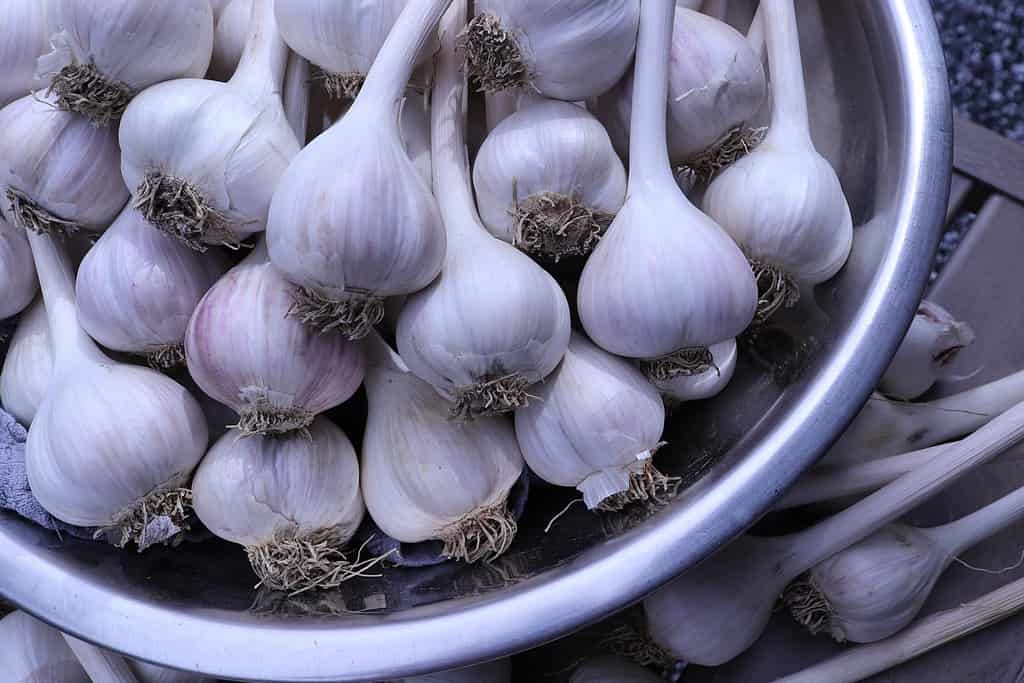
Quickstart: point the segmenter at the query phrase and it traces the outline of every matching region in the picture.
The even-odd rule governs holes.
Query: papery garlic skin
[[[186,359],[191,375],[206,394],[235,410],[240,416],[240,428],[243,433],[279,433],[307,427],[315,416],[347,400],[362,383],[365,363],[361,349],[338,335],[322,335],[289,316],[292,288],[266,259],[265,249],[259,247],[247,259],[230,271],[207,292],[193,313],[185,338]]]
[[[679,375],[666,380],[652,379],[653,384],[667,397],[674,401],[684,402],[709,399],[719,394],[730,382],[735,372],[738,353],[736,339],[732,339],[708,347],[712,357],[712,367],[700,373],[692,375]]]
[[[39,77],[45,79],[62,107],[89,117],[99,126],[116,120],[132,97],[146,87],[171,79],[204,73],[209,63],[213,40],[213,12],[209,0],[180,0],[170,3],[159,0],[105,0],[99,3],[76,0],[50,0],[51,22],[62,29],[51,37],[52,51],[40,58],[38,68]],[[118,102],[110,101],[116,92]]]
[[[214,80],[227,81],[237,68],[243,54],[253,11],[253,0],[230,0],[218,16],[215,26],[212,55],[208,72],[206,77]]]
[[[548,97],[568,101],[577,101],[606,92],[621,78],[629,66],[635,50],[640,4],[637,0],[610,0],[603,2],[588,0],[566,0],[554,3],[543,0],[482,0],[476,3],[476,15],[463,36],[467,57],[467,72],[484,91],[498,91],[513,87],[525,86]]]
[[[315,557],[307,553],[304,544],[319,545],[339,551],[355,533],[365,513],[359,485],[359,465],[354,448],[344,433],[326,418],[318,416],[305,432],[283,436],[242,438],[237,432],[227,432],[210,450],[197,471],[192,484],[193,502],[197,515],[207,528],[216,535],[246,548],[254,569],[264,585],[281,591],[312,587],[297,583],[310,578],[292,575],[268,558],[284,554],[299,562],[315,562]]]
[[[20,319],[9,344],[0,375],[0,402],[6,411],[23,425],[30,425],[50,386],[53,377],[54,353],[44,306],[41,298],[37,298]]]
[[[656,683],[662,679],[649,671],[622,658],[609,655],[601,655],[586,661],[577,668],[570,679],[570,683]]]
[[[36,61],[48,48],[48,34],[46,18],[46,3],[36,0],[6,0],[0,7],[0,24],[4,29],[3,39],[0,43],[0,65],[3,65],[4,75],[0,82],[0,107],[27,95],[40,85],[36,78]]]
[[[11,317],[23,310],[30,304],[38,290],[38,282],[28,241],[23,230],[12,226],[0,217],[0,291],[4,295],[0,299],[0,320]]]
[[[4,680],[14,683],[90,683],[90,679],[65,641],[60,632],[22,611],[15,611],[0,619],[0,659],[3,663]]]
[[[600,508],[612,495],[635,499],[644,495],[658,495],[656,490],[632,490],[635,479],[646,471],[656,472],[649,460],[660,445],[665,421],[665,408],[659,393],[640,372],[626,361],[605,352],[575,332],[561,364],[551,377],[533,389],[538,399],[515,411],[516,435],[526,462],[537,475],[549,483],[580,489],[588,509]],[[664,489],[668,482],[660,481],[659,489]]]
[[[506,118],[487,136],[476,158],[473,170],[473,181],[481,217],[491,234],[528,252],[556,260],[564,255],[585,255],[589,253],[624,202],[626,194],[626,172],[603,126],[586,110],[569,103],[535,98]],[[582,224],[585,232],[576,239],[554,249],[543,246],[556,241],[552,234],[531,234],[538,226],[549,224],[572,230],[576,224]]]
[[[368,352],[373,354],[366,377],[369,406],[362,452],[362,492],[371,517],[386,534],[405,544],[437,539],[445,541],[444,555],[468,561],[496,557],[508,547],[516,528],[505,507],[509,493],[525,467],[509,418],[489,417],[462,424],[450,421],[448,409],[428,384],[415,377],[378,337],[367,339]],[[496,530],[496,538],[488,545],[481,529]]]
[[[0,109],[0,194],[0,212],[12,226],[48,232],[72,232],[78,229],[99,232],[107,227],[128,200],[128,192],[118,170],[119,152],[116,131],[109,128],[98,128],[82,117],[56,108],[52,99],[30,94]]]
[[[86,255],[79,268],[76,287],[76,301],[80,325],[97,341],[109,349],[147,356],[155,367],[171,367],[184,362],[182,346],[189,321],[199,301],[213,284],[227,269],[227,260],[221,254],[201,254],[151,228],[137,209],[128,206]]]

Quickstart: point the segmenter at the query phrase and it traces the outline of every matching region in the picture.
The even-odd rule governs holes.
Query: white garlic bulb
[[[27,238],[23,230],[12,226],[0,217],[0,290],[3,294],[0,304],[0,320],[14,316],[28,306],[38,290],[38,283]]]
[[[314,328],[338,331],[354,340],[366,335],[383,317],[383,298],[411,293],[428,285],[440,272],[445,251],[445,236],[436,200],[406,152],[400,132],[399,118],[406,87],[422,47],[427,43],[450,0],[427,0],[407,5],[379,53],[352,107],[340,120],[301,151],[289,167],[275,193],[267,226],[267,241],[272,262],[295,286],[295,315]]]
[[[46,3],[39,0],[8,0],[0,4],[0,24],[3,28],[3,39],[0,43],[0,63],[5,71],[0,83],[0,107],[27,95],[40,86],[36,78],[36,60],[47,50],[48,42],[46,15]]]
[[[30,425],[51,384],[53,373],[53,344],[49,331],[46,312],[41,298],[37,298],[20,319],[9,344],[0,375],[0,405],[23,425]]]
[[[546,481],[561,486],[574,487],[583,493],[584,501],[589,509],[617,510],[636,500],[659,499],[671,493],[674,481],[659,472],[652,462],[653,453],[660,447],[665,421],[665,407],[658,392],[632,364],[600,349],[578,333],[574,333],[564,358],[552,376],[534,389],[538,399],[516,411],[515,420],[516,433],[524,458],[533,472]]]
[[[441,275],[426,288],[408,297],[399,317],[396,335],[398,350],[411,370],[454,404],[453,415],[465,419],[511,411],[527,402],[529,389],[553,371],[567,348],[570,331],[569,306],[557,281],[533,261],[509,245],[491,236],[479,221],[473,199],[465,137],[465,83],[455,51],[454,36],[445,35],[439,57],[432,98],[432,126],[434,182],[447,235],[447,253]]]
[[[204,73],[210,59],[213,37],[213,13],[209,0],[180,0],[170,3],[159,0],[105,0],[99,3],[76,0],[49,0],[50,21],[60,31],[51,37],[52,50],[38,60],[38,75],[47,82],[58,106],[86,116],[97,125],[106,125],[117,120],[133,97],[144,88],[171,79]]]
[[[198,517],[214,535],[245,547],[251,565],[261,584],[275,590],[289,591],[336,586],[358,570],[340,551],[355,533],[365,513],[359,485],[359,465],[354,448],[345,434],[325,417],[317,417],[304,434],[294,433],[286,436],[242,438],[237,432],[228,432],[215,443],[196,472],[192,485],[194,506]]]
[[[208,72],[206,77],[213,80],[228,81],[240,63],[249,31],[253,10],[253,0],[229,0],[216,19],[212,55]]]
[[[227,270],[227,261],[219,254],[201,254],[159,232],[153,230],[137,210],[128,206],[86,255],[79,268],[76,285],[76,301],[80,325],[97,341],[109,349],[145,356],[153,367],[167,369],[184,363],[183,341],[189,321],[199,301],[216,280]]]
[[[443,556],[468,562],[498,557],[509,547],[517,529],[516,522],[507,508],[508,494],[521,475],[524,465],[510,420],[505,417],[489,417],[462,424],[451,421],[447,409],[430,386],[413,375],[398,356],[374,333],[365,342],[369,359],[366,382],[369,405],[362,454],[362,492],[371,517],[386,534],[405,544],[437,539],[443,542]]]
[[[485,91],[497,91],[519,87],[534,90],[547,97],[569,101],[583,100],[609,90],[628,69],[635,51],[640,4],[638,0],[565,0],[555,3],[544,0],[479,0],[476,4],[476,15],[462,34],[469,76]]]
[[[800,297],[800,286],[813,286],[831,278],[844,266],[852,245],[852,217],[838,177],[829,162],[817,152],[811,139],[795,12],[791,0],[767,3],[763,7],[772,83],[772,118],[766,138],[754,151],[725,170],[708,186],[703,203],[704,210],[736,240],[752,263],[759,284],[760,296],[758,318],[763,320],[782,307],[793,306]]]
[[[578,289],[578,308],[584,329],[594,342],[613,354],[644,360],[649,377],[663,383],[679,376],[700,374],[712,368],[713,358],[708,346],[735,338],[751,323],[757,302],[757,290],[751,270],[741,250],[715,222],[695,208],[678,188],[668,160],[666,136],[666,108],[660,104],[667,97],[669,52],[674,5],[642,9],[632,114],[631,163],[627,200],[586,264]]]
[[[338,335],[322,335],[287,316],[291,305],[291,287],[267,260],[265,248],[262,243],[243,262],[231,270],[206,293],[193,314],[185,338],[185,353],[190,374],[206,394],[236,411],[240,417],[238,427],[243,434],[281,433],[306,428],[316,415],[342,403],[352,396],[362,382],[365,365],[361,348]]]
[[[681,374],[664,380],[653,379],[654,385],[667,397],[671,400],[682,402],[701,400],[712,398],[724,390],[734,376],[737,359],[737,344],[735,338],[726,341],[710,345],[708,349],[711,355],[711,367],[701,372],[690,375]]]
[[[51,237],[31,233],[30,238],[54,344],[55,369],[52,384],[31,425],[26,446],[26,469],[32,492],[47,511],[64,522],[79,526],[100,527],[118,547],[134,540],[141,549],[155,542],[169,541],[188,526],[189,492],[184,489],[206,448],[208,435],[205,419],[197,402],[178,384],[153,370],[116,363],[103,355],[78,324],[74,300],[74,277],[69,258]]]
[[[759,57],[746,37],[724,22],[702,13],[678,6],[675,13],[669,72],[668,107],[668,139],[670,160],[675,165],[688,165],[698,176],[696,180],[705,181],[756,144],[764,132],[747,126],[763,105],[767,92],[766,77]],[[592,102],[593,110],[606,126],[618,150],[625,156],[628,152],[633,78],[629,74],[612,89]]]
[[[119,153],[116,131],[111,128],[98,128],[81,116],[58,109],[52,99],[29,95],[13,102],[0,111],[0,202],[3,217],[13,226],[41,232],[67,233],[82,229],[97,232],[106,228],[128,200],[128,192],[118,170]]]
[[[22,611],[15,611],[0,619],[0,660],[3,664],[4,680],[13,683],[90,683],[90,679],[63,638],[60,632]]]
[[[481,219],[495,236],[545,260],[556,261],[565,256],[588,255],[625,201],[626,191],[626,171],[601,123],[584,109],[574,104],[525,96],[518,111],[507,117],[488,134],[475,160],[473,178]]]
[[[153,86],[134,99],[125,112],[120,126],[121,168],[126,184],[133,190],[135,207],[157,228],[202,251],[204,245],[221,244],[237,247],[244,238],[264,230],[271,197],[287,165],[300,148],[285,116],[281,96],[288,52],[276,29],[271,0],[254,0],[253,16],[242,61],[228,83],[193,79],[180,79]]]
[[[276,0],[276,14],[282,35],[290,47],[320,69],[324,87],[331,97],[354,99],[375,59],[408,0],[350,0],[344,3],[331,0]],[[435,51],[432,42],[428,42],[420,52],[416,62],[425,61]]]
[[[608,655],[602,655],[588,660],[577,668],[570,679],[570,683],[656,683],[662,679],[649,671],[620,657]]]

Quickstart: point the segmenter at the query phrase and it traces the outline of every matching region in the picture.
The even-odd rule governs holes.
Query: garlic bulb
[[[503,417],[482,418],[462,425],[451,421],[446,406],[439,402],[433,389],[410,372],[401,359],[374,333],[365,341],[370,359],[366,381],[369,406],[362,455],[362,492],[371,517],[385,533],[402,543],[416,543],[433,539],[443,541],[443,556],[468,562],[496,558],[508,549],[518,528],[506,505],[510,490],[521,475],[524,465],[510,419]],[[465,1],[454,0],[453,6]]]
[[[196,308],[185,335],[185,350],[188,367],[193,378],[206,394],[236,411],[240,417],[237,427],[244,435],[280,433],[307,428],[316,415],[344,402],[356,391],[363,379],[364,361],[360,348],[337,335],[321,335],[288,316],[291,288],[267,260],[265,248],[261,243],[243,262],[231,270],[207,292]]]
[[[772,119],[767,135],[757,149],[722,172],[707,189],[703,204],[705,211],[735,239],[751,261],[759,286],[758,320],[764,320],[780,308],[794,305],[800,296],[800,286],[813,286],[832,278],[844,266],[852,245],[852,216],[838,178],[828,161],[817,152],[811,139],[795,12],[792,0],[768,0],[762,5],[772,77]]]
[[[27,95],[39,86],[35,76],[37,58],[47,50],[48,42],[46,15],[46,3],[36,0],[8,0],[0,5],[0,24],[4,31],[3,40],[0,44],[0,63],[4,69],[4,75],[0,82],[0,107]]]
[[[32,492],[47,511],[64,522],[78,526],[100,527],[118,547],[134,540],[141,549],[153,543],[172,540],[187,525],[189,493],[184,487],[205,451],[208,435],[205,420],[199,405],[180,385],[153,370],[116,363],[104,356],[78,325],[74,299],[74,276],[68,257],[51,237],[31,233],[29,237],[39,276],[54,346],[55,369],[52,384],[31,425],[26,446],[26,469]]]
[[[499,659],[488,663],[456,670],[413,677],[408,677],[396,680],[392,683],[509,683],[511,679],[510,659]]]
[[[602,655],[590,659],[577,667],[570,679],[570,683],[656,683],[662,679],[649,671],[619,657],[608,655]]]
[[[58,631],[24,612],[16,611],[0,619],[0,659],[3,663],[4,680],[14,683],[90,683],[90,679]]]
[[[498,91],[519,87],[533,90],[547,97],[569,101],[583,100],[609,90],[628,69],[635,51],[640,4],[638,0],[609,0],[602,2],[587,0],[566,0],[556,3],[539,0],[479,0],[476,4],[476,16],[461,35],[462,46],[466,53],[466,71],[483,91]]]
[[[276,29],[271,0],[254,0],[254,12],[242,62],[228,83],[183,78],[153,86],[134,99],[124,114],[120,127],[121,169],[127,185],[134,190],[134,204],[152,225],[202,251],[204,245],[221,244],[237,247],[243,239],[264,229],[271,197],[289,162],[300,148],[284,114],[281,95],[288,51]]]
[[[0,405],[23,425],[30,425],[50,386],[53,372],[53,344],[49,331],[46,312],[41,298],[37,298],[20,319],[10,342],[0,375]]]
[[[96,232],[105,229],[128,200],[128,192],[118,171],[119,152],[116,132],[109,128],[98,128],[83,117],[58,109],[53,99],[30,94],[0,109],[0,213],[11,225],[43,233],[66,233],[84,229]]]
[[[290,165],[274,195],[267,227],[267,241],[272,262],[296,286],[294,314],[315,329],[337,330],[353,340],[364,336],[383,318],[382,298],[415,292],[429,284],[440,271],[445,251],[444,231],[435,198],[407,154],[400,134],[399,119],[405,88],[422,47],[427,43],[450,0],[426,0],[408,4],[395,24],[349,111],[335,124],[305,147]]]
[[[766,77],[758,55],[745,37],[729,25],[711,16],[678,6],[675,13],[669,72],[667,132],[670,161],[677,166],[685,165],[694,175],[693,181],[704,182],[757,144],[765,131],[747,126],[761,108],[767,93]],[[619,152],[624,156],[628,154],[633,77],[628,74],[615,87],[591,102],[594,111],[606,126]]]
[[[150,228],[145,219],[137,210],[128,206],[86,255],[79,268],[76,286],[76,303],[80,324],[96,341],[113,350],[146,356],[152,367],[167,369],[184,363],[183,341],[190,318],[203,295],[227,269],[227,261],[219,254],[201,254]]]
[[[236,70],[241,60],[249,32],[253,11],[253,0],[230,0],[218,16],[215,25],[212,55],[208,72],[206,77],[213,80],[227,81]]]
[[[13,227],[0,217],[0,291],[3,295],[0,305],[0,320],[14,316],[28,306],[38,290],[38,283],[28,242],[23,230]]]
[[[336,2],[332,0],[276,0],[276,14],[282,35],[290,47],[320,69],[324,88],[331,97],[354,99],[362,85],[370,68],[408,0],[351,0],[347,2]],[[417,63],[424,61],[433,54],[433,43],[427,42],[418,54]]]
[[[105,0],[99,3],[76,0],[50,0],[51,24],[61,29],[51,37],[52,50],[38,60],[38,76],[46,81],[57,105],[63,109],[84,115],[97,125],[104,126],[117,120],[133,97],[144,88],[167,80],[205,73],[211,55],[213,38],[213,13],[209,0],[180,0],[170,3],[159,0]]]
[[[918,310],[904,339],[879,383],[879,390],[888,396],[898,399],[909,400],[917,398],[929,390],[938,379],[948,376],[949,370],[961,350],[973,343],[975,334],[967,323],[957,321],[950,313],[935,303],[925,300],[919,305]]]
[[[399,317],[396,336],[399,353],[413,372],[454,404],[452,415],[464,419],[509,412],[526,403],[531,387],[545,378],[555,368],[567,348],[570,332],[569,306],[558,283],[530,258],[490,235],[480,223],[473,199],[465,137],[465,84],[455,52],[454,36],[445,34],[431,98],[434,179],[447,238],[447,253],[441,275],[429,286],[409,297]]]
[[[237,433],[227,432],[210,450],[195,474],[192,486],[195,511],[206,527],[219,537],[245,547],[252,568],[262,584],[274,590],[289,591],[335,587],[360,571],[359,562],[351,563],[341,550],[358,528],[365,511],[359,487],[359,465],[354,448],[344,433],[324,417],[317,417],[304,433],[278,437],[242,437]]]
[[[652,456],[660,446],[665,420],[664,405],[657,391],[640,372],[626,361],[611,355],[592,344],[582,334],[574,333],[560,365],[551,377],[534,389],[538,399],[515,412],[516,435],[526,463],[541,479],[560,486],[571,486],[580,490],[589,509],[617,510],[636,500],[660,499],[672,494],[676,482],[660,473],[652,462]]]
[[[626,199],[626,172],[603,126],[584,109],[570,103],[525,97],[519,110],[506,118],[488,134],[477,156],[473,171],[473,181],[481,217],[492,234],[530,254],[546,260],[557,261],[564,256],[589,255]]]
[[[650,378],[663,383],[681,375],[698,375],[712,368],[713,358],[708,346],[735,338],[752,320],[758,297],[753,276],[742,252],[722,229],[690,203],[678,188],[667,158],[666,108],[660,103],[667,98],[669,52],[674,5],[646,3],[642,7],[632,115],[631,163],[627,201],[585,265],[578,291],[578,308],[584,329],[594,342],[613,354],[645,360],[645,367]]]
[[[684,402],[707,399],[716,396],[729,384],[735,372],[737,357],[737,346],[735,338],[709,346],[712,367],[700,373],[689,375],[681,374],[663,381],[653,380],[654,385],[670,400]]]

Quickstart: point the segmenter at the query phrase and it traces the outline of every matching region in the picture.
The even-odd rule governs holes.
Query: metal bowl
[[[857,226],[852,259],[838,278],[810,294],[771,329],[745,342],[741,367],[725,396],[674,411],[659,465],[692,484],[666,508],[600,517],[574,507],[545,534],[547,523],[574,497],[571,491],[534,487],[519,538],[509,553],[493,565],[387,570],[380,579],[353,582],[333,593],[291,597],[257,592],[242,550],[216,541],[132,554],[97,544],[58,538],[9,515],[0,516],[0,592],[35,615],[72,634],[144,660],[221,677],[269,681],[349,681],[383,679],[451,668],[525,649],[583,626],[635,601],[707,555],[747,527],[826,449],[863,403],[904,333],[926,280],[945,211],[951,161],[951,116],[943,58],[927,0],[835,2],[828,0],[798,1],[815,141],[834,163],[847,191]],[[751,2],[734,2],[733,12],[750,14]]]

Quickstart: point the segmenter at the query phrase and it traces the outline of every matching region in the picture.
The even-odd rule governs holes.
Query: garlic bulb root
[[[644,630],[639,630],[628,624],[624,624],[614,629],[600,641],[599,648],[603,651],[629,660],[640,666],[647,667],[653,666],[662,669],[668,669],[678,660],[653,640]]]
[[[288,315],[303,323],[324,333],[336,330],[352,341],[366,337],[374,327],[382,321],[384,316],[384,299],[365,290],[354,288],[347,289],[341,299],[330,298],[308,287],[295,287],[293,291],[293,304]]]
[[[122,82],[107,79],[93,62],[85,64],[74,61],[59,70],[53,77],[46,94],[55,96],[56,105],[62,109],[80,114],[91,120],[97,126],[105,126],[119,119],[136,93],[133,88]]]
[[[391,553],[365,559],[361,557],[365,544],[358,551],[355,559],[350,560],[339,548],[345,544],[344,536],[333,529],[324,529],[305,535],[297,535],[293,533],[281,533],[271,542],[247,547],[246,550],[251,567],[259,579],[258,586],[295,594],[315,589],[327,589],[336,588],[352,578],[374,576],[367,573]]]
[[[763,323],[783,308],[791,308],[799,302],[800,296],[799,287],[790,275],[774,265],[755,259],[750,259],[750,263],[758,290],[758,302],[753,323]]]
[[[187,179],[168,175],[158,170],[149,170],[135,191],[134,208],[138,209],[152,225],[161,231],[198,251],[206,251],[206,244],[221,244],[233,249],[240,248],[240,242],[231,229],[229,216],[211,205],[200,190]]]
[[[173,525],[184,531],[189,530],[192,513],[192,493],[189,489],[176,486],[160,487],[137,501],[114,517],[112,525],[98,529],[93,537],[98,538],[120,533],[120,539],[112,544],[119,548],[123,548],[130,542],[136,542],[142,551],[144,537],[147,527],[152,520],[158,517],[167,517]],[[163,542],[174,544],[174,537]],[[176,482],[182,478],[176,477]]]
[[[559,193],[543,192],[526,198],[521,202],[517,201],[511,213],[515,222],[513,245],[532,256],[555,262],[564,257],[583,256],[589,254],[611,224],[614,214],[594,209],[586,205],[580,196],[568,196]]]
[[[366,74],[361,72],[341,73],[334,73],[321,69],[314,79],[321,82],[325,91],[330,98],[341,100],[345,99],[354,100],[362,87]]]
[[[245,387],[239,394],[242,404],[239,413],[239,422],[229,427],[238,429],[242,437],[251,437],[272,434],[284,434],[294,431],[306,430],[313,422],[315,415],[309,411],[289,405],[280,405],[274,398],[270,390],[260,387]]]
[[[699,347],[687,347],[662,357],[643,361],[642,365],[645,373],[652,382],[667,382],[681,376],[692,376],[704,373],[711,369],[716,368],[712,351],[707,347],[701,346]]]
[[[472,563],[482,560],[489,562],[496,559],[508,550],[517,532],[517,523],[504,501],[497,505],[479,508],[441,531],[440,538],[444,544],[442,554],[451,559]]]
[[[510,412],[527,404],[531,396],[527,391],[533,383],[521,374],[515,373],[471,385],[460,387],[455,390],[455,403],[450,412],[453,419],[469,421],[479,417],[495,416]]]
[[[732,129],[716,143],[680,167],[679,173],[689,184],[698,185],[707,184],[716,177],[718,173],[748,154],[764,140],[768,127],[752,127],[741,125]]]
[[[815,585],[813,575],[806,573],[788,586],[783,595],[783,602],[789,610],[795,621],[806,628],[813,636],[827,631],[838,643],[843,643],[846,639],[842,629],[833,624],[833,616],[835,612],[822,591]]]
[[[182,344],[173,344],[160,347],[149,350],[145,355],[148,365],[155,370],[168,370],[185,365],[186,359],[183,342]]]
[[[496,92],[529,85],[531,79],[519,45],[512,33],[503,27],[500,18],[490,12],[484,12],[473,18],[459,36],[459,49],[465,53],[467,74],[478,83],[480,92]]]
[[[77,223],[59,217],[47,211],[25,193],[13,187],[8,187],[6,191],[6,197],[10,205],[10,212],[11,222],[16,226],[43,235],[65,236],[79,231],[81,227]]]
[[[663,505],[670,501],[677,493],[682,481],[681,477],[673,477],[662,474],[653,463],[652,457],[648,456],[636,464],[630,472],[628,488],[624,490],[605,497],[594,509],[607,512],[617,512],[636,502],[651,502],[658,505]]]

